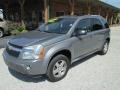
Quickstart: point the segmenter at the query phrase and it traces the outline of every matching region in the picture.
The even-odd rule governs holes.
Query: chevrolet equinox
[[[65,77],[71,64],[74,62],[94,53],[99,52],[99,54],[104,55],[107,53],[109,45],[110,39],[110,30],[106,20],[102,17],[98,15],[87,15],[83,16],[63,16],[55,18],[48,20],[48,22],[41,25],[37,30],[27,33],[21,34],[9,40],[3,53],[4,60],[8,67],[14,70],[23,74],[30,75],[41,75],[45,74],[48,78],[49,80],[53,82],[58,81]]]

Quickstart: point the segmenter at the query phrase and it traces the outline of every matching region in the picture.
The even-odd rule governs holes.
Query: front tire
[[[108,51],[109,45],[109,41],[107,40],[104,44],[101,51],[98,53],[101,55],[105,55]]]
[[[70,63],[67,57],[63,55],[57,55],[57,56],[53,58],[48,67],[47,74],[49,81],[54,82],[58,81],[64,78],[66,75],[68,71],[70,64]]]

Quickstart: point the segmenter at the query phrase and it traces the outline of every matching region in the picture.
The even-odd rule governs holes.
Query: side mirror
[[[77,33],[80,35],[86,35],[87,33],[87,31],[85,30],[81,30]]]
[[[86,35],[87,34],[87,30],[82,30],[76,29],[74,35],[77,36],[82,35]]]

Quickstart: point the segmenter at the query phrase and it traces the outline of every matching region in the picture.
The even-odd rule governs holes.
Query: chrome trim
[[[10,50],[15,50],[13,51],[21,52],[22,50],[23,49],[19,49],[14,47],[9,44],[7,44],[7,48]]]

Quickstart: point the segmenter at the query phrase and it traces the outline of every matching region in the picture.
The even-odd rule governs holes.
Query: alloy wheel
[[[54,77],[59,78],[65,75],[67,69],[67,65],[66,61],[62,60],[60,60],[56,62],[53,68],[53,73]]]

